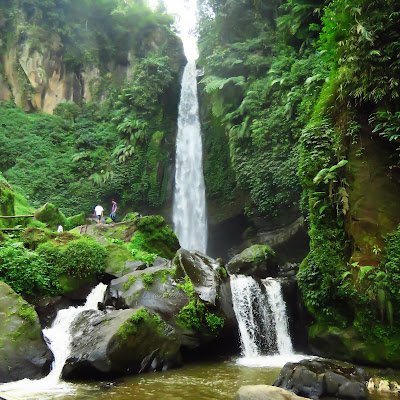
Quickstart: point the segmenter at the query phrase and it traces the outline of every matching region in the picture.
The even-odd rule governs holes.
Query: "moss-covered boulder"
[[[46,203],[46,204],[37,210],[34,215],[36,220],[44,223],[51,229],[56,229],[58,225],[66,226],[67,219],[63,213],[54,205],[50,203]]]
[[[120,308],[128,308],[143,307],[158,314],[165,322],[174,327],[181,344],[188,348],[196,348],[215,340],[221,335],[227,319],[231,317],[217,295],[227,291],[220,291],[221,283],[221,270],[217,262],[200,253],[180,250],[173,263],[160,260],[157,260],[157,266],[150,267],[143,270],[132,272],[112,281],[106,293],[105,304]]]
[[[270,276],[276,276],[277,270],[277,265],[275,257],[275,252],[266,245],[255,245],[246,249],[231,259],[226,266],[226,269],[230,275],[237,274],[256,276],[256,277],[263,278]]]
[[[135,259],[132,254],[126,246],[115,243],[108,242],[105,247],[107,254],[106,264],[106,268],[105,273],[112,276],[114,278],[120,277],[132,271],[131,266]],[[141,261],[137,261],[138,263],[143,264]]]
[[[133,254],[135,259],[149,261],[157,256],[163,257],[167,259],[172,259],[180,246],[177,237],[161,216],[154,215],[154,216],[135,217],[131,219],[127,219],[122,222],[108,225],[106,224],[98,224],[86,233],[93,235],[101,244],[112,243],[124,245]],[[117,249],[110,247],[111,252]],[[116,267],[121,268],[122,263]],[[123,255],[120,251],[118,256]],[[124,260],[129,262],[129,259]],[[113,269],[115,267],[109,266]]]
[[[188,277],[193,285],[193,289],[202,300],[215,305],[220,279],[220,265],[217,261],[198,251],[188,251],[183,249],[179,249],[174,260],[176,267],[176,277]]]
[[[87,224],[88,221],[87,221],[85,213],[82,212],[82,213],[66,218],[65,227],[66,230],[70,230],[76,227]]]
[[[65,364],[62,373],[62,377],[70,379],[80,379],[90,377],[99,377],[134,374],[134,373],[167,370],[181,365],[180,344],[173,328],[167,324],[157,315],[142,308],[114,311],[107,313],[92,310],[81,313],[74,322],[71,331],[73,336],[70,355]]]
[[[25,378],[36,379],[40,378],[48,374],[53,357],[51,353],[44,342],[38,317],[33,307],[16,294],[8,285],[0,281],[0,382],[5,382],[17,380]]]
[[[179,242],[177,237],[170,227],[166,223],[163,217],[156,215],[141,217],[137,223],[137,229],[131,240],[131,242],[134,248],[151,253],[155,253],[160,256],[171,260],[175,255],[176,251],[180,248]]]
[[[112,280],[107,290],[105,298],[105,304],[113,306],[117,308],[129,308],[144,307],[149,310],[158,313],[167,323],[172,323],[182,307],[186,306],[189,302],[189,297],[182,286],[178,286],[173,276],[173,270],[170,264],[160,265],[162,266],[150,267],[143,270],[134,271],[119,278]]]

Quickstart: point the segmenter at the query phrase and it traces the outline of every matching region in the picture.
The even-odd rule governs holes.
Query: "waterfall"
[[[207,225],[206,212],[205,189],[203,173],[202,146],[198,106],[196,71],[195,60],[188,62],[185,68],[182,80],[178,122],[178,129],[176,147],[176,164],[175,187],[173,211],[173,217],[174,229],[183,248],[190,250],[197,250],[206,254],[207,236]]]
[[[280,282],[272,278],[268,278],[262,281],[266,291],[269,306],[270,305],[274,319],[274,323],[278,350],[279,354],[293,354],[293,348],[289,332],[288,321],[285,303],[283,299]]]
[[[60,380],[62,369],[69,355],[71,342],[70,327],[75,318],[82,312],[86,310],[97,309],[98,302],[103,301],[105,291],[107,286],[101,283],[90,292],[84,305],[77,307],[72,306],[67,309],[63,309],[59,311],[51,327],[43,330],[43,335],[47,340],[54,357],[50,373],[45,378],[38,380],[23,379],[23,380],[4,384],[0,384],[0,391],[25,397],[29,393],[29,398],[35,398],[33,394],[41,394],[37,397],[42,399],[42,393],[51,394],[52,397],[54,393],[61,392],[61,393],[75,391],[72,385]]]
[[[57,384],[60,379],[62,370],[70,352],[71,337],[69,333],[70,327],[77,315],[86,310],[97,309],[98,302],[103,301],[105,291],[107,286],[101,283],[95,287],[88,296],[84,305],[79,307],[71,307],[59,311],[51,327],[43,330],[43,334],[49,343],[49,346],[54,356],[54,360],[52,364],[50,374],[45,378],[54,384]]]
[[[276,349],[275,342],[275,335],[273,330],[272,317],[271,311],[265,297],[256,281],[252,278],[248,276],[231,276],[231,284],[233,308],[238,322],[242,351],[242,355],[246,357],[255,357],[261,355],[264,350],[272,352]]]
[[[242,358],[238,359],[238,364],[249,366],[282,366],[289,361],[298,361],[305,357],[294,353],[288,327],[288,320],[280,284],[278,280],[270,278],[262,280],[260,285],[253,277],[232,275],[230,278],[231,286],[233,307],[238,323],[241,344]]]

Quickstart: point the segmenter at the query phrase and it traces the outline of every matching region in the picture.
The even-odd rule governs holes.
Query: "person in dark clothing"
[[[113,199],[112,202],[112,210],[110,215],[110,219],[111,218],[114,223],[115,221],[115,216],[117,209],[117,204]]]

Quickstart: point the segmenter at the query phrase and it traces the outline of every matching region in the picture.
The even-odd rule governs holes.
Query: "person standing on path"
[[[97,224],[99,224],[103,216],[103,212],[104,210],[102,206],[101,205],[97,205],[94,209],[94,215],[95,215],[97,220]]]
[[[110,216],[110,217],[115,224],[115,216],[117,209],[117,204],[114,200],[113,198],[112,203],[112,210]]]

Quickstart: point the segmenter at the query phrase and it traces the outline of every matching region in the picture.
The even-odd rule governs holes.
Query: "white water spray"
[[[105,291],[107,286],[101,283],[92,290],[83,306],[75,307],[71,307],[59,311],[51,327],[43,330],[43,335],[48,341],[48,345],[53,354],[54,358],[49,375],[42,379],[36,380],[23,379],[23,380],[4,384],[0,384],[0,392],[8,393],[14,396],[25,398],[35,398],[35,395],[41,395],[36,398],[42,398],[49,396],[51,398],[58,393],[63,394],[67,393],[71,394],[75,389],[73,385],[65,382],[60,379],[62,370],[70,352],[71,339],[70,328],[71,324],[80,313],[86,310],[97,309],[98,303],[103,301]]]

